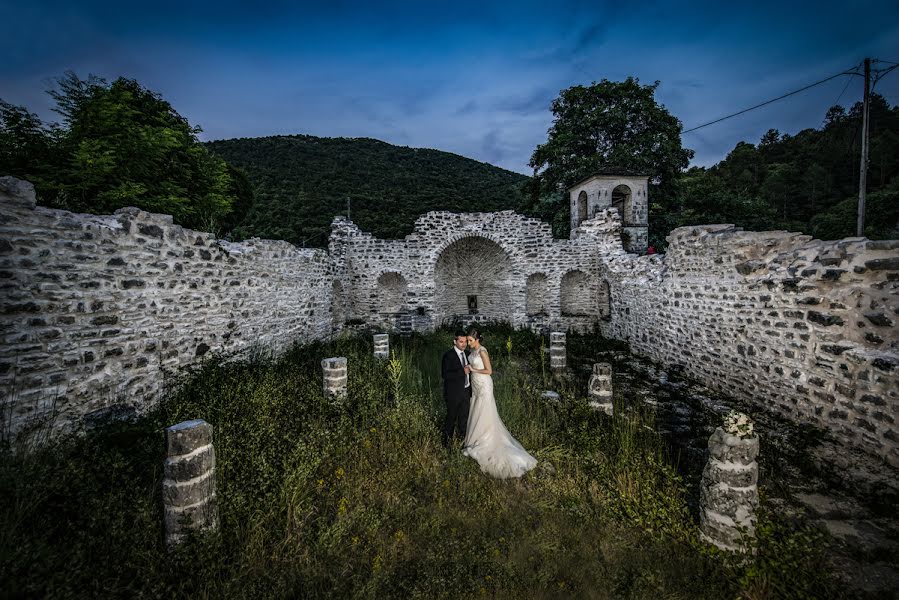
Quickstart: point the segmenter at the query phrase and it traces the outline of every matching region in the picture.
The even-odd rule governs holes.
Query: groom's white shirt
[[[467,359],[464,352],[454,345],[453,348],[456,352],[458,356],[463,367],[467,365],[468,363]],[[467,372],[465,375],[465,388],[468,388],[470,385],[470,377]]]

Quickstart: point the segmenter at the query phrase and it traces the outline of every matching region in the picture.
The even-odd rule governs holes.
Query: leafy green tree
[[[866,204],[865,236],[871,239],[896,239],[899,235],[899,180],[895,180],[889,185],[882,189],[867,195]],[[809,232],[817,238],[831,240],[856,235],[858,199],[856,195],[843,200],[824,212],[812,218]]]
[[[111,83],[93,76],[83,81],[72,72],[56,80],[56,87],[48,93],[56,100],[56,110],[62,117],[62,127],[45,127],[24,109],[3,107],[1,132],[13,136],[17,148],[26,148],[11,158],[2,155],[0,168],[14,175],[34,180],[41,203],[74,211],[108,213],[124,206],[135,206],[149,211],[170,214],[178,224],[219,233],[232,212],[239,192],[244,193],[241,208],[246,213],[247,191],[234,186],[233,172],[225,161],[211,154],[197,139],[200,129],[192,126],[166,101],[134,80],[120,77]]]
[[[14,106],[0,100],[0,174],[12,174],[28,180],[41,187],[50,187],[53,176],[59,168],[57,148],[60,134],[59,127],[45,125],[38,116],[23,107]]]
[[[552,104],[551,109],[555,117],[546,142],[536,147],[529,164],[534,170],[534,180],[531,186],[532,205],[542,197],[560,193],[578,181],[596,172],[612,169],[617,169],[649,175],[651,184],[650,243],[661,246],[668,231],[657,226],[663,219],[664,213],[675,210],[677,182],[680,174],[687,166],[694,152],[682,147],[680,135],[682,127],[681,122],[655,100],[655,92],[659,84],[641,85],[638,79],[630,77],[623,82],[601,81],[588,86],[574,86],[562,91]]]

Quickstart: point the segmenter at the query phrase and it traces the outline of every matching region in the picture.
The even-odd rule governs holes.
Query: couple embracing
[[[535,467],[537,462],[508,431],[498,415],[493,390],[492,367],[487,349],[481,344],[482,337],[478,329],[472,328],[467,333],[460,331],[455,334],[453,347],[444,354],[442,360],[442,373],[447,413],[442,434],[444,442],[447,446],[455,433],[463,438],[463,455],[477,460],[483,472],[493,477],[502,479],[519,477]]]

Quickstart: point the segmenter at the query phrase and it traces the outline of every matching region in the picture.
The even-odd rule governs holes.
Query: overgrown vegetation
[[[786,524],[764,518],[757,555],[742,563],[702,546],[684,500],[685,491],[646,410],[623,411],[613,420],[591,410],[579,396],[580,380],[551,380],[539,338],[530,333],[494,326],[485,332],[494,362],[498,409],[510,430],[541,463],[522,480],[498,481],[482,475],[475,463],[440,445],[440,354],[449,346],[450,332],[392,340],[395,352],[390,362],[374,360],[369,339],[349,338],[297,347],[275,361],[260,355],[238,363],[212,359],[184,378],[162,406],[135,424],[112,425],[86,436],[64,438],[47,448],[27,454],[5,447],[0,465],[0,578],[7,593],[37,597],[108,596],[151,597],[413,597],[630,598],[817,597],[838,596],[821,565],[820,543]],[[170,557],[164,552],[160,496],[164,425],[201,417],[214,425],[221,530],[191,540]],[[320,358],[341,355],[350,358],[349,394],[343,399],[325,399],[321,393]],[[600,349],[621,348],[596,337],[570,336],[574,353],[586,361]],[[538,398],[546,382],[562,393],[563,402],[550,406]]]

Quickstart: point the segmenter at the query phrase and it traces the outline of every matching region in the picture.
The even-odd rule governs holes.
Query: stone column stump
[[[552,370],[557,372],[562,371],[566,368],[566,333],[562,332],[551,332],[550,337],[550,365]]]
[[[338,396],[345,395],[347,391],[347,358],[343,357],[333,357],[322,360],[321,364],[323,371],[323,389],[325,396]]]
[[[757,436],[741,437],[727,433],[719,426],[709,439],[709,460],[703,472],[700,493],[700,527],[702,538],[725,550],[737,552],[745,551],[744,544],[754,536],[756,519],[755,512],[758,506],[758,465],[756,459],[759,449],[759,440]]]
[[[374,357],[378,359],[389,359],[389,334],[373,334],[374,346]]]
[[[215,455],[212,443],[213,427],[203,420],[190,420],[166,428],[167,457],[164,464],[163,495],[166,546],[170,547],[182,541],[190,530],[197,531],[217,528],[218,522],[215,488]]]
[[[595,363],[593,366],[593,371],[588,384],[588,393],[589,405],[594,408],[602,411],[611,416],[613,412],[612,395],[613,397],[612,374],[612,366],[608,363]]]

